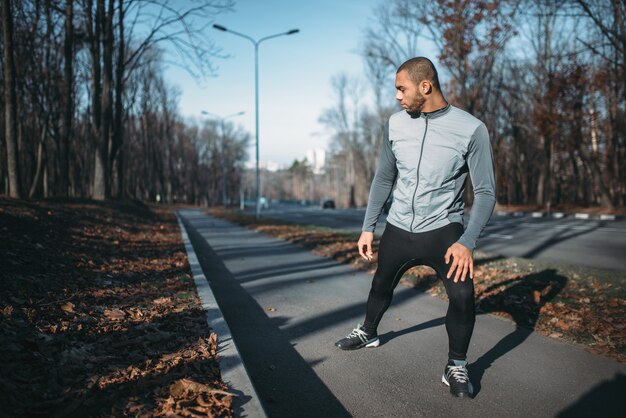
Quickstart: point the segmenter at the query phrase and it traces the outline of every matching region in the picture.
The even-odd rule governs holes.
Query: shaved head
[[[405,62],[398,68],[397,73],[403,71],[407,71],[409,77],[417,86],[421,81],[426,80],[430,81],[433,86],[436,90],[441,91],[436,68],[430,60],[424,57],[415,57]]]

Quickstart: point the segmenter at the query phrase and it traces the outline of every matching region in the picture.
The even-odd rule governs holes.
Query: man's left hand
[[[458,242],[451,245],[448,249],[445,255],[445,260],[446,264],[450,263],[450,259],[452,256],[452,263],[446,277],[449,279],[454,275],[454,283],[458,282],[459,278],[464,282],[468,272],[469,272],[469,278],[473,280],[473,256],[471,250]]]

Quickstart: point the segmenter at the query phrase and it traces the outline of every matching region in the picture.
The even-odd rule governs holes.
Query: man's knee
[[[473,286],[469,286],[460,282],[452,283],[450,287],[450,291],[448,295],[450,302],[454,309],[462,312],[466,312],[473,311],[474,307],[474,291]]]

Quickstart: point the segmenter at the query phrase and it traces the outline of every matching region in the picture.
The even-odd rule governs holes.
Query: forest
[[[206,22],[233,6],[230,0],[194,2],[128,0],[2,1],[2,150],[0,160],[0,181],[2,193],[14,197],[30,198],[47,197],[79,197],[100,200],[113,198],[160,202],[182,202],[210,205],[221,201],[223,180],[230,185],[238,185],[242,174],[249,134],[229,123],[220,126],[219,122],[206,117],[200,124],[187,123],[178,111],[179,92],[164,79],[164,65],[179,65],[198,78],[214,74],[214,58],[222,52],[206,38]]]
[[[547,208],[561,206],[623,208],[626,197],[626,25],[626,2],[622,0],[437,0],[429,2],[394,0],[381,3],[372,15],[372,25],[363,34],[360,51],[367,73],[365,79],[340,72],[332,81],[336,105],[322,113],[320,119],[333,134],[327,172],[317,180],[300,162],[291,167],[299,190],[319,190],[318,194],[335,197],[341,206],[361,206],[366,204],[370,184],[375,172],[385,122],[390,114],[399,110],[390,93],[397,67],[409,57],[421,55],[434,49],[444,92],[449,102],[471,113],[485,122],[490,134],[497,178],[497,202],[502,205],[525,205]],[[363,97],[374,96],[373,105],[368,106]]]
[[[624,207],[626,196],[626,41],[625,0],[435,0],[426,3],[415,0],[392,0],[379,3],[357,45],[366,71],[362,78],[340,71],[331,81],[335,105],[321,111],[319,119],[331,137],[323,173],[314,173],[308,161],[296,159],[289,169],[262,173],[262,195],[281,200],[316,201],[331,196],[342,207],[365,205],[376,166],[386,119],[399,108],[393,102],[393,80],[396,68],[409,57],[435,52],[432,58],[439,64],[444,93],[449,102],[483,119],[489,130],[496,169],[498,203],[504,205]],[[209,119],[193,124],[181,116],[177,106],[180,93],[165,80],[163,68],[176,62],[198,78],[215,73],[214,61],[224,53],[207,36],[207,28],[220,13],[232,10],[231,0],[192,2],[129,0],[2,0],[0,156],[0,193],[13,197],[31,198],[60,196],[213,205],[222,203],[224,187],[230,203],[254,196],[253,173],[245,169],[251,135],[238,126]]]

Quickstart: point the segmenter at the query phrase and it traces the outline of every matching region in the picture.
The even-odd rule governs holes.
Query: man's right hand
[[[372,232],[363,231],[358,241],[358,250],[361,257],[367,261],[371,261],[373,257],[372,242],[373,244],[374,233]]]

